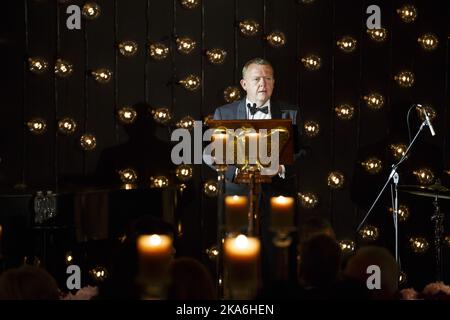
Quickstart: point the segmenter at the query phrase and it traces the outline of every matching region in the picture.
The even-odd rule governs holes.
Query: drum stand
[[[444,214],[440,210],[438,202],[438,195],[436,195],[433,201],[433,206],[434,204],[435,210],[433,216],[431,217],[431,221],[434,222],[434,238],[436,266],[436,281],[443,281],[443,268],[442,249],[441,244],[442,246],[442,239],[444,230],[443,229]]]

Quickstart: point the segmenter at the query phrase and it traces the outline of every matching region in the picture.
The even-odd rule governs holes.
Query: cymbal
[[[444,199],[450,199],[450,189],[446,188],[446,187],[439,184],[436,184],[428,186],[414,185],[400,185],[398,190],[412,194],[428,197]]]

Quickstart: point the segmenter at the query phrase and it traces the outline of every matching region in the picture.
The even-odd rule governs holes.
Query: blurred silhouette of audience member
[[[172,282],[169,290],[168,299],[173,300],[212,300],[216,299],[216,294],[213,280],[211,275],[206,267],[198,261],[189,257],[182,257],[174,260],[171,266],[171,274]]]
[[[375,246],[367,246],[359,249],[353,257],[349,259],[349,260],[344,271],[344,276],[351,280],[355,280],[365,284],[368,278],[371,274],[367,272],[369,266],[374,265],[378,266],[380,269],[380,289],[369,290],[370,298],[378,300],[395,299],[398,293],[399,272],[399,268],[394,258],[387,249]]]
[[[306,240],[302,245],[301,262],[299,268],[299,281],[303,289],[306,296],[313,295],[308,298],[327,298],[331,293],[333,287],[337,281],[340,267],[341,249],[335,240],[326,234],[319,234]]]
[[[60,296],[58,286],[56,280],[44,269],[38,267],[27,265],[20,266],[22,267],[7,270],[0,275],[0,300],[59,300]]]
[[[156,136],[157,123],[153,119],[149,110],[149,105],[145,103],[137,103],[134,107],[137,113],[136,120],[130,124],[124,124],[123,127],[128,136],[128,141],[119,145],[104,149],[101,153],[96,172],[97,183],[104,184],[108,186],[119,186],[123,184],[120,179],[119,171],[130,167],[136,171],[138,178],[136,184],[140,186],[148,187],[151,176],[164,175],[168,176],[173,167],[171,159],[171,146],[169,142],[163,141]]]
[[[305,242],[314,237],[318,235],[324,235],[328,236],[332,239],[336,240],[336,236],[334,231],[330,223],[327,219],[321,217],[315,216],[308,219],[301,225],[300,230],[299,241],[297,249],[298,249],[297,254],[297,265],[299,269],[301,261],[301,256],[302,248]]]
[[[306,220],[302,225],[300,229],[300,243],[305,242],[317,235],[323,234],[328,236],[333,239],[337,239],[335,233],[330,223],[327,219],[321,217],[315,216]]]

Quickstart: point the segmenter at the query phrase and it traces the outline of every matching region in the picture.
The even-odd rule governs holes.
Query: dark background
[[[385,169],[375,181],[369,179],[373,187],[366,199],[356,199],[353,173],[361,171],[358,162],[363,150],[387,146],[381,143],[392,131],[391,122],[405,131],[406,110],[413,103],[432,104],[437,114],[434,124],[437,135],[431,138],[427,128],[421,135],[420,143],[428,146],[435,154],[417,151],[424,158],[432,161],[435,176],[448,183],[448,176],[441,169],[449,170],[449,58],[448,43],[450,16],[448,1],[410,1],[418,9],[418,19],[412,23],[404,23],[396,12],[403,1],[317,0],[309,4],[291,0],[209,0],[192,10],[184,9],[178,0],[97,1],[103,11],[96,20],[82,20],[82,30],[68,30],[66,8],[73,3],[83,7],[84,1],[30,1],[5,2],[1,40],[2,54],[0,126],[0,184],[5,198],[10,194],[32,194],[37,190],[67,191],[69,185],[80,193],[94,182],[102,150],[126,143],[128,136],[114,113],[121,106],[145,103],[154,108],[165,106],[172,112],[175,122],[188,114],[199,121],[224,102],[223,91],[227,86],[238,85],[243,64],[250,58],[260,56],[272,61],[276,74],[275,98],[299,105],[302,121],[313,120],[320,124],[319,136],[305,139],[308,150],[299,173],[299,192],[313,192],[320,200],[315,209],[299,209],[300,222],[309,216],[320,215],[331,220],[339,239],[357,240],[355,229],[362,218],[368,202],[374,199],[387,174]],[[215,201],[202,193],[203,183],[215,176],[207,167],[195,166],[188,200],[182,218],[187,254],[206,260],[205,249],[215,243]],[[411,215],[402,232],[404,267],[408,274],[408,265],[421,266],[420,270],[410,267],[412,280],[427,269],[433,275],[431,198],[420,198],[423,208],[413,203],[410,208]],[[370,40],[366,32],[366,8],[374,3],[381,7],[381,25],[388,30],[388,39],[380,44]],[[150,58],[146,48],[152,42],[164,42],[171,50],[168,59],[157,61]],[[412,254],[407,244],[409,236],[425,236],[431,247],[425,255]],[[255,19],[262,27],[255,37],[243,37],[237,28],[238,22],[245,19]],[[188,56],[177,53],[174,37],[189,36],[197,42],[197,48]],[[38,76],[27,71],[27,57],[43,57],[50,64],[47,72]],[[75,71],[69,78],[57,78],[53,72],[54,61],[60,57],[72,63]],[[418,46],[417,38],[426,31],[438,35],[439,47],[429,53]],[[361,97],[376,90],[385,96],[385,106],[379,110],[369,109]],[[226,49],[227,55],[224,65],[212,65],[206,60],[205,50],[218,47]],[[75,135],[65,136],[58,133],[57,121],[63,117],[72,117],[78,124]],[[400,88],[393,77],[404,68],[415,73],[415,85],[411,88]],[[98,84],[87,72],[101,66],[113,71],[113,78],[108,84]],[[124,40],[134,40],[139,46],[137,55],[127,58],[119,54],[116,44]],[[283,48],[272,48],[263,37],[275,29],[285,33],[287,42]],[[47,131],[42,135],[32,135],[24,124],[35,116],[47,121]],[[193,92],[186,90],[176,82],[190,73],[201,77],[201,88]],[[321,56],[322,66],[318,71],[307,71],[300,61],[307,53]],[[358,40],[355,52],[345,53],[337,47],[336,41],[346,34]],[[333,108],[342,103],[354,105],[355,114],[352,120],[339,120]],[[346,177],[343,188],[334,191],[327,184],[327,175],[336,169]],[[96,150],[84,151],[79,147],[79,138],[84,132],[96,135]],[[157,126],[154,137],[136,136],[145,148],[152,147],[144,142],[149,139],[169,140],[167,127]],[[382,222],[373,219],[383,234],[391,234],[392,221]],[[405,169],[403,183],[417,184],[411,173]],[[381,205],[376,215],[387,215],[387,209]],[[423,162],[418,160],[407,167],[418,169]],[[159,150],[142,150],[158,158]],[[413,117],[413,129],[417,128],[418,117]],[[357,183],[368,184],[363,176]],[[409,204],[406,194],[401,202]]]

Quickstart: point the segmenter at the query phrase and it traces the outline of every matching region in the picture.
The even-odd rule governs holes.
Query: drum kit
[[[440,199],[449,200],[450,198],[450,189],[442,185],[438,180],[435,184],[427,186],[415,185],[398,185],[399,190],[408,193],[424,197],[428,197],[433,199],[434,210],[434,214],[432,215],[431,219],[434,224],[434,243],[435,249],[436,269],[436,273],[437,281],[443,281],[443,270],[442,247],[443,238],[444,230],[444,213],[440,211],[439,202]]]

